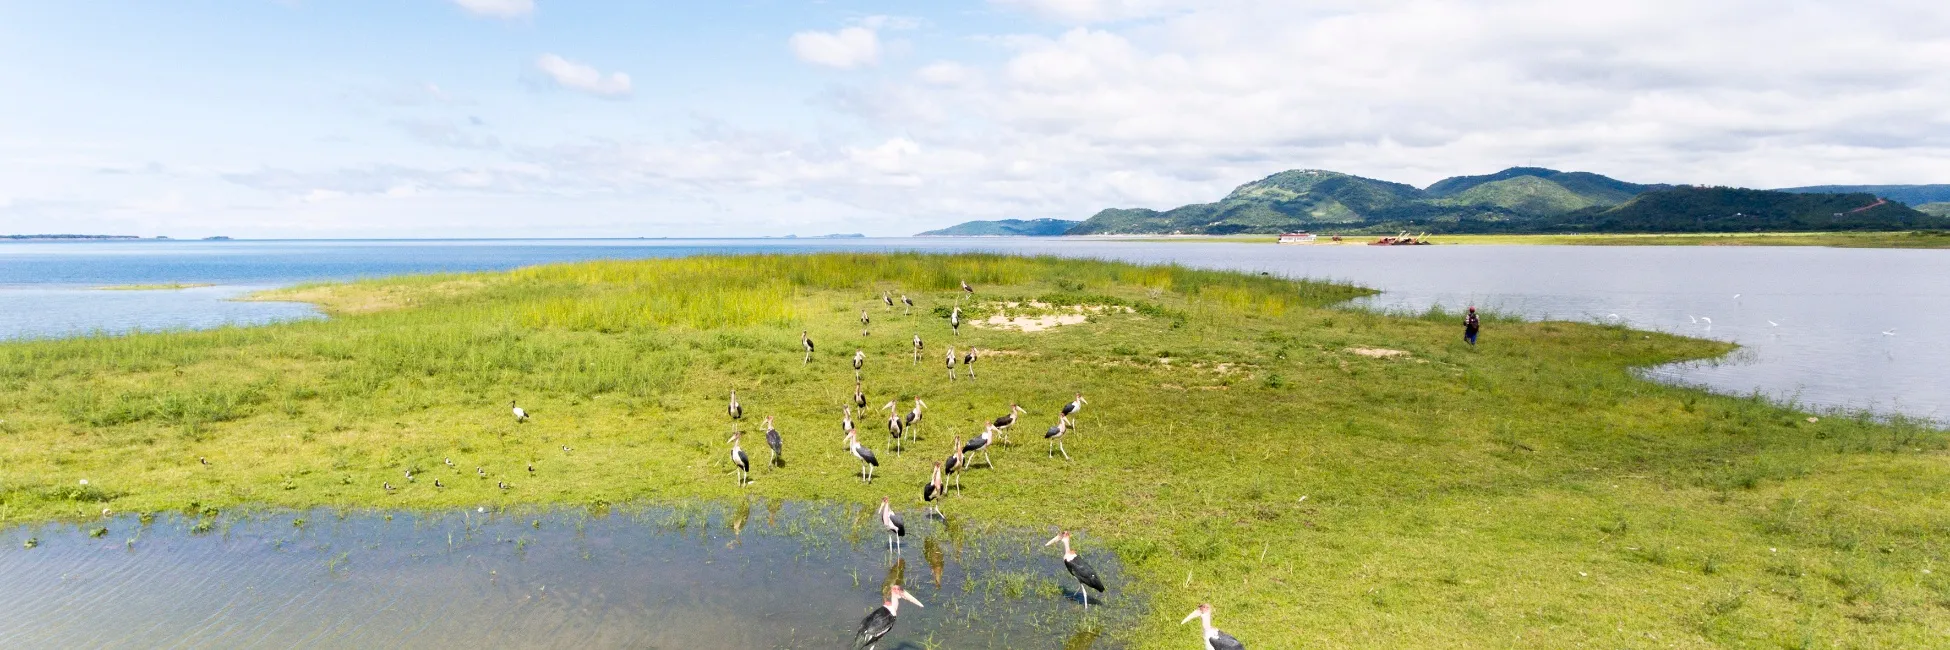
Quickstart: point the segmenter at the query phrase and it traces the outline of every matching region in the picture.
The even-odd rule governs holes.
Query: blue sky
[[[1309,1],[1060,0],[658,3],[551,0],[248,0],[172,2],[0,2],[0,231],[287,237],[737,236],[852,232],[895,236],[975,218],[1083,218],[1102,207],[1163,207],[1215,198],[1232,186],[1284,168],[1326,168],[1419,184],[1521,164],[1596,171],[1635,181],[1720,183],[1760,187],[1853,182],[1950,183],[1950,13],[1942,3],[1880,0],[1859,3],[1649,0],[1623,7],[1523,0]]]

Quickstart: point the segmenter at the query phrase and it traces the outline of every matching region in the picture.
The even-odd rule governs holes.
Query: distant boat
[[[1426,233],[1418,237],[1409,235],[1405,231],[1399,235],[1394,237],[1383,237],[1370,243],[1371,246],[1392,246],[1415,245],[1427,245],[1431,244]]]
[[[1317,235],[1303,231],[1282,234],[1278,240],[1278,244],[1310,244],[1317,240]]]

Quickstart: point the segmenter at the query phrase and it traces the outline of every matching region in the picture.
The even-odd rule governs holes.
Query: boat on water
[[[1278,240],[1278,244],[1308,244],[1313,243],[1318,239],[1317,235],[1303,231],[1282,234]]]
[[[1397,236],[1380,238],[1368,244],[1373,246],[1432,245],[1426,232],[1418,236],[1412,236],[1404,231]]]

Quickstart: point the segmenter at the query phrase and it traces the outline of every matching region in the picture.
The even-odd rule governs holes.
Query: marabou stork
[[[1009,413],[1004,416],[997,418],[993,421],[993,426],[999,430],[1004,430],[1011,426],[1017,421],[1020,414],[1026,414],[1026,410],[1022,409],[1017,403],[1012,403]]]
[[[1202,604],[1181,621],[1181,625],[1196,618],[1202,621],[1204,647],[1208,650],[1245,650],[1244,644],[1232,636],[1214,627],[1211,621],[1213,608],[1210,604]]]
[[[975,379],[976,377],[973,365],[979,357],[975,346],[970,346],[965,352],[963,356],[962,363],[966,372],[971,379]]]
[[[852,431],[855,427],[854,422],[851,415],[853,406],[848,405],[843,408],[843,418],[842,423],[843,427],[843,431]]]
[[[742,432],[734,431],[729,441],[732,445],[730,458],[737,471],[739,485],[743,487],[749,480],[749,456],[741,449]]]
[[[765,436],[766,442],[772,454],[771,462],[776,468],[782,459],[782,436],[773,425],[774,417],[768,416],[764,419]]]
[[[884,496],[879,511],[879,518],[882,526],[889,536],[888,551],[898,553],[900,549],[900,543],[905,534],[905,528],[904,521],[900,515],[891,508],[890,498]]]
[[[1064,406],[1061,410],[1061,415],[1066,417],[1077,414],[1087,402],[1082,393],[1078,392],[1075,396],[1074,400]],[[1074,422],[1070,426],[1074,429]]]
[[[951,312],[949,320],[955,336],[958,336],[959,330],[959,326],[961,322],[961,311],[959,306],[955,306]]]
[[[862,384],[859,378],[856,377],[856,390],[853,397],[854,405],[864,410],[867,403],[866,397],[864,393]]]
[[[859,443],[855,432],[849,429],[844,438],[850,452],[862,462],[861,476],[863,480],[870,483],[872,478],[873,468],[877,467],[878,463],[872,451]]]
[[[730,418],[734,420],[741,419],[743,411],[742,404],[737,400],[735,389],[730,392],[730,398],[727,407],[727,412]]]
[[[894,306],[894,301],[889,292],[883,291],[882,299],[885,304],[891,311]]]
[[[973,289],[965,280],[960,280],[961,290],[971,295],[972,295],[974,291]]]
[[[809,337],[809,333],[802,329],[802,345],[806,352],[803,364],[809,364],[811,357],[815,350],[815,346],[813,342]]]
[[[971,439],[961,447],[962,454],[971,454],[975,452],[983,453],[986,466],[993,468],[993,463],[989,456],[988,448],[992,445],[994,436],[997,430],[992,424],[979,436]]]
[[[870,323],[870,318],[867,309],[863,308],[860,314],[860,319],[862,326],[862,335],[867,336],[869,332],[868,327]]]
[[[856,349],[856,353],[853,357],[852,362],[853,368],[856,372],[856,382],[862,379],[861,373],[866,359],[863,350]]]
[[[913,360],[914,364],[917,365],[924,349],[924,345],[922,340],[916,332],[913,338],[913,347],[914,351]]]
[[[913,301],[904,294],[903,294],[900,299],[904,306],[904,313],[911,316],[911,311],[914,306]]]
[[[1054,455],[1057,451],[1061,451],[1066,460],[1071,460],[1063,446],[1062,439],[1071,424],[1067,416],[1061,416],[1058,424],[1049,428],[1045,434],[1045,438],[1051,443],[1050,455]]]
[[[962,449],[963,443],[959,436],[953,438],[952,451],[942,467],[948,476],[952,477],[956,487],[960,488],[960,478],[961,470],[967,465]]]
[[[515,401],[511,400],[510,405],[512,414],[518,423],[527,421],[529,417],[526,411],[518,406]]]
[[[892,630],[895,622],[900,601],[905,600],[912,603],[917,607],[923,607],[922,603],[906,592],[898,585],[892,585],[885,603],[870,613],[862,622],[856,636],[854,647],[871,649],[876,642]]]
[[[955,365],[957,360],[955,354],[954,348],[951,344],[947,349],[945,360],[945,366],[949,377],[952,381],[956,379]]]
[[[901,413],[896,410],[896,401],[890,401],[881,409],[889,412],[888,429],[890,436],[890,444],[896,449],[898,457],[902,452],[901,437],[905,429]]]
[[[914,439],[919,440],[918,431],[916,427],[922,418],[922,409],[928,405],[917,396],[914,400],[914,404],[910,411],[906,416],[904,422],[904,430]]]
[[[1068,531],[1061,531],[1058,535],[1045,544],[1046,547],[1062,541],[1063,547],[1063,559],[1066,570],[1080,582],[1080,590],[1086,610],[1088,606],[1088,592],[1086,587],[1102,593],[1106,590],[1104,584],[1094,568],[1071,549],[1070,542],[1071,536]]]
[[[943,463],[935,462],[933,469],[932,477],[929,483],[924,486],[922,494],[925,502],[932,503],[945,497],[945,487]],[[930,511],[933,515],[946,519],[937,506],[930,506]]]

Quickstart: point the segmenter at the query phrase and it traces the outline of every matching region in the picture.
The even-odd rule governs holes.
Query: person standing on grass
[[[1473,306],[1468,308],[1464,321],[1464,339],[1471,346],[1475,346],[1480,327],[1480,321],[1475,309]]]

